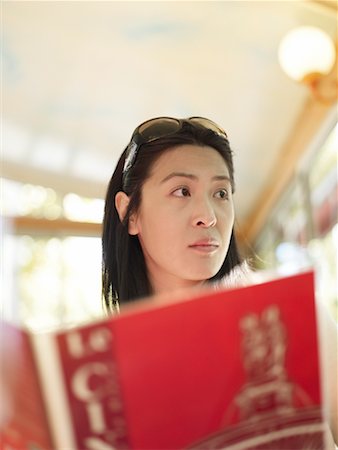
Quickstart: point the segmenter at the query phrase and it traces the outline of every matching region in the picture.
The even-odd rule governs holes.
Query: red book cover
[[[174,300],[161,304],[152,299],[130,308],[121,315],[41,339],[35,349],[36,354],[48,354],[49,375],[41,362],[37,365],[43,371],[44,389],[51,428],[63,430],[62,437],[52,448],[89,450],[142,449],[278,449],[325,448],[321,404],[313,281],[313,274],[307,273],[256,285],[227,291],[206,291],[191,299]]]

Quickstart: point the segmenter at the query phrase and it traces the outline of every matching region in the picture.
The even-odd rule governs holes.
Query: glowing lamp
[[[332,70],[336,57],[336,52],[334,44],[330,37],[323,30],[313,27],[300,27],[289,32],[280,43],[278,55],[280,64],[285,73],[294,80],[311,84],[327,74]]]

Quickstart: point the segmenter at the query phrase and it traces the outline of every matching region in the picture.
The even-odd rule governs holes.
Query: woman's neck
[[[181,291],[185,289],[191,289],[200,287],[204,284],[206,280],[190,280],[178,279],[175,277],[171,277],[169,276],[164,279],[158,278],[150,278],[150,282],[152,289],[154,295],[160,294],[173,293],[177,291]]]

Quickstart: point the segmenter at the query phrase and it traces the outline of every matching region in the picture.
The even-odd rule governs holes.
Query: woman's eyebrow
[[[175,177],[181,177],[188,178],[193,180],[197,180],[198,178],[196,175],[184,172],[173,172],[169,174],[166,177],[161,180],[161,184]]]
[[[219,181],[217,180],[224,181],[228,181],[231,185],[231,180],[229,176],[225,175],[218,175],[220,176],[216,176],[212,177],[212,180]]]
[[[172,172],[162,179],[160,183],[161,184],[175,177],[181,177],[188,178],[192,180],[197,180],[198,178],[196,175],[184,172]],[[212,181],[228,181],[231,185],[231,180],[229,176],[225,175],[218,175],[211,178]]]

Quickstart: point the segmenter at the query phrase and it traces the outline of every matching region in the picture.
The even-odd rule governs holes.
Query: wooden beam
[[[324,8],[328,11],[334,14],[335,13],[337,13],[338,9],[338,4],[336,0],[308,0],[308,2],[318,6]]]
[[[25,216],[26,217],[19,217],[7,218],[11,226],[13,227],[16,234],[25,234],[25,233],[51,236],[58,235],[83,236],[100,237],[101,233],[102,225],[98,223],[80,222],[71,221],[64,219],[49,220],[42,218],[37,218]]]

